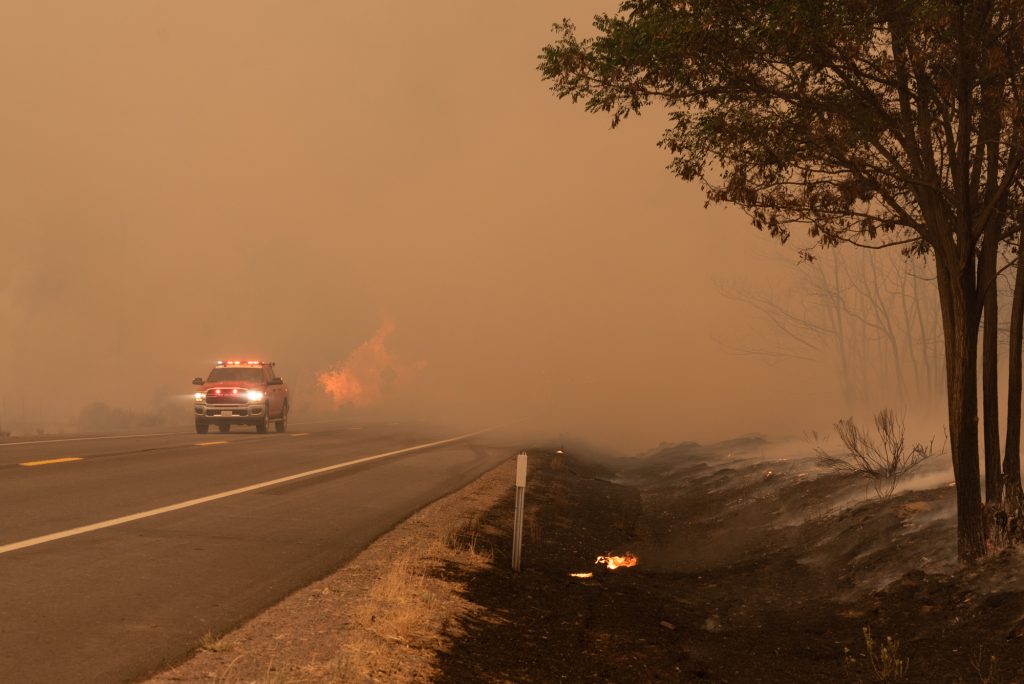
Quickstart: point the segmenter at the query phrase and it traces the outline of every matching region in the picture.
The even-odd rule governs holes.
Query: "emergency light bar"
[[[246,362],[233,360],[231,361],[217,361],[216,364],[218,367],[241,366],[262,366],[267,365],[272,366],[276,364],[273,362],[265,362],[256,360],[244,361]]]

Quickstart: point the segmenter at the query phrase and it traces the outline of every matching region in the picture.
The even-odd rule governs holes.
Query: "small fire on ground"
[[[614,570],[621,567],[633,567],[637,565],[639,559],[632,553],[628,552],[620,556],[598,556],[594,563],[606,566],[608,570]],[[581,572],[577,573],[570,573],[570,577],[585,579],[593,577],[593,572]]]
[[[599,556],[594,564],[604,564],[610,570],[614,570],[620,567],[633,567],[637,565],[638,559],[634,554],[628,552],[622,556]]]

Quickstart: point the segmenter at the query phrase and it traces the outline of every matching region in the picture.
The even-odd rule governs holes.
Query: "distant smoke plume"
[[[318,382],[333,400],[335,406],[349,405],[364,406],[376,403],[390,391],[411,381],[427,364],[423,361],[406,363],[399,360],[386,346],[387,339],[395,330],[394,322],[386,321],[373,337],[362,343],[350,353],[344,362],[334,369],[318,373]]]

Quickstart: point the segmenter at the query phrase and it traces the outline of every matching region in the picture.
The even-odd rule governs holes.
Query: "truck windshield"
[[[220,382],[224,381],[241,382],[263,382],[263,373],[261,368],[223,367],[218,367],[211,370],[208,378],[208,382]]]

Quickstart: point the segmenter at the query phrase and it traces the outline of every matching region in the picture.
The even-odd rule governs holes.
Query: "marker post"
[[[513,572],[520,572],[525,492],[527,465],[527,454],[524,450],[517,455],[516,472],[516,490],[512,563]]]

